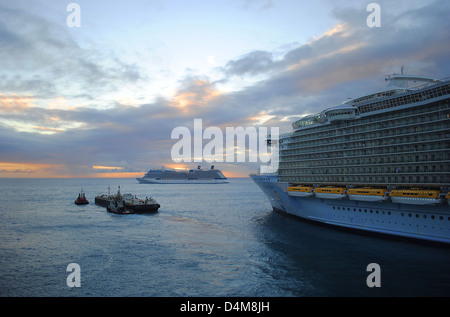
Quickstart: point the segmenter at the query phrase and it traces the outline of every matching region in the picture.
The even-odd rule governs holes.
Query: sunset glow
[[[171,132],[178,127],[186,127],[192,132],[194,119],[203,119],[203,130],[209,127],[218,127],[225,133],[225,127],[278,127],[281,134],[291,131],[292,123],[304,114],[315,113],[367,92],[367,87],[374,87],[387,75],[397,72],[404,66],[406,73],[442,79],[450,76],[448,18],[450,3],[444,0],[423,0],[378,1],[382,10],[381,27],[369,27],[366,22],[368,15],[367,4],[359,1],[253,1],[249,0],[209,1],[186,0],[113,2],[103,0],[93,1],[77,1],[81,9],[81,25],[68,26],[66,6],[45,0],[26,1],[3,1],[0,5],[0,61],[0,162],[0,177],[139,177],[150,169],[163,166],[188,169],[209,165],[203,157],[192,157],[202,163],[176,165],[171,157],[171,149],[177,140],[171,139]],[[243,162],[228,164],[220,162],[215,165],[230,177],[245,177],[259,169],[260,163]],[[234,153],[242,153],[247,150],[238,148]]]

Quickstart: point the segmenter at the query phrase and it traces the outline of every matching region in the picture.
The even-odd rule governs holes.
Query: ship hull
[[[450,207],[445,204],[434,206],[421,206],[395,203],[388,201],[379,202],[351,200],[347,197],[342,199],[323,199],[315,197],[297,197],[289,196],[286,191],[289,185],[285,182],[279,182],[277,176],[253,175],[251,177],[266,195],[275,211],[280,211],[304,219],[316,222],[350,229],[386,235],[443,243],[450,243]]]
[[[135,178],[142,184],[221,184],[230,183],[226,180],[222,179],[164,179],[142,178]]]
[[[156,213],[160,207],[161,206],[157,203],[151,204],[133,204],[125,203],[125,209],[126,209],[128,213]],[[108,208],[110,203],[112,199],[107,197],[108,196],[98,196],[96,197],[95,198],[95,204],[104,207]]]

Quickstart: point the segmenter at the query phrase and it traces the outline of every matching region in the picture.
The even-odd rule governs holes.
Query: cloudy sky
[[[195,167],[197,163],[174,164],[170,151],[177,140],[171,139],[171,133],[177,126],[192,129],[195,118],[203,120],[203,128],[214,126],[224,130],[228,127],[279,127],[280,132],[289,132],[292,122],[303,115],[313,113],[338,104],[346,99],[384,88],[384,75],[399,73],[402,64],[408,73],[441,79],[450,77],[450,0],[415,0],[377,1],[381,9],[381,27],[370,28],[367,24],[367,5],[375,1],[297,0],[129,0],[125,1],[79,0],[80,27],[68,27],[67,18],[73,13],[66,10],[71,1],[53,0],[0,0],[0,177],[140,177],[146,170],[164,165],[175,167]],[[229,176],[245,176],[258,169],[259,163],[216,163]]]

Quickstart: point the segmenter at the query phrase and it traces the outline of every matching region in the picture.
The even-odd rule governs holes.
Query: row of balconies
[[[368,146],[362,142],[358,143],[357,142],[348,144],[336,144],[332,146],[321,146],[310,148],[290,150],[286,150],[280,149],[280,157],[291,157],[296,156],[300,159],[301,157],[305,158],[305,155],[312,158],[312,155],[324,154],[319,157],[345,157],[371,155],[408,153],[409,152],[420,152],[438,150],[446,150],[450,149],[450,139],[446,138],[441,139],[404,143],[389,143],[378,146]]]
[[[330,145],[335,146],[344,146],[344,148],[357,147],[371,147],[384,145],[403,144],[432,141],[437,140],[450,140],[450,126],[442,126],[437,124],[435,125],[430,125],[428,131],[420,131],[416,129],[412,130],[415,132],[410,132],[403,130],[393,131],[390,133],[376,133],[369,135],[337,137],[332,139],[298,142],[285,145],[280,145],[280,150],[284,151],[300,149],[309,149],[323,146],[329,148]],[[393,133],[397,131],[397,135]],[[304,143],[301,145],[298,143]]]
[[[407,169],[410,170],[413,166],[415,167],[421,165],[428,167],[431,166],[435,166],[441,164],[450,164],[450,155],[448,154],[437,157],[437,160],[429,161],[422,161],[416,162],[412,160],[405,159],[405,160],[398,161],[394,158],[388,162],[383,161],[374,159],[346,160],[341,160],[337,162],[333,160],[328,160],[326,161],[322,160],[315,162],[312,166],[311,162],[298,161],[292,162],[288,161],[284,161],[279,164],[280,169],[290,169],[294,168],[309,169],[315,169],[323,167],[338,167],[345,168],[360,167],[362,163],[364,166],[371,167],[385,167],[392,168],[392,171],[402,171]],[[429,157],[433,159],[435,157]],[[445,157],[445,159],[441,158]],[[413,165],[410,163],[414,163]]]
[[[404,105],[420,102],[427,100],[444,96],[450,94],[450,85],[448,84],[439,87],[433,88],[428,90],[415,93],[408,94],[401,96],[363,105],[358,107],[360,113],[364,113],[369,112],[376,111],[399,106]]]
[[[437,120],[441,120],[450,117],[449,109],[450,109],[449,101],[448,100],[430,104],[425,107],[417,107],[400,111],[390,112],[370,117],[365,117],[355,120],[346,121],[339,125],[329,125],[313,127],[299,131],[290,138],[282,141],[286,143],[293,141],[295,142],[310,139],[316,140],[317,139],[334,137],[337,135],[341,135],[359,133],[366,133],[366,129],[370,126],[373,131],[377,130],[390,129],[404,125],[406,119],[409,125],[423,123],[426,116],[431,115]]]

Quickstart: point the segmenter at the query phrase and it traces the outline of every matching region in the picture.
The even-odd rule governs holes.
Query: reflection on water
[[[248,179],[233,180],[227,185],[167,185],[163,186],[137,184],[136,180],[75,179],[37,180],[0,180],[0,191],[4,194],[0,210],[0,272],[0,296],[272,296],[276,297],[307,296],[450,296],[450,249],[439,246],[432,246],[362,235],[308,223],[273,212],[263,193]],[[106,193],[109,185],[113,191],[119,184],[123,193],[133,193],[139,197],[152,196],[161,204],[160,212],[149,215],[118,215],[106,213],[105,208],[93,204],[95,194]],[[78,263],[81,267],[82,287],[71,289],[66,286],[66,268],[69,263]],[[369,288],[366,284],[368,263],[378,263],[381,268],[381,288]],[[73,202],[82,186],[91,204],[77,207]]]

